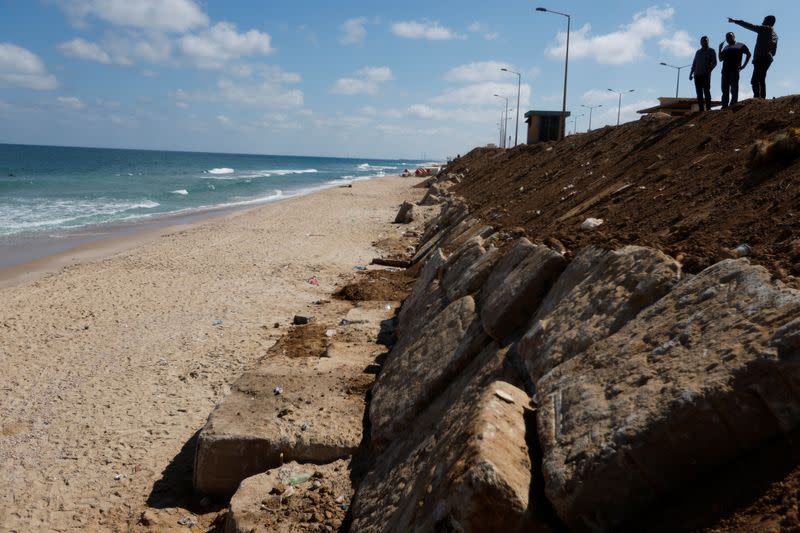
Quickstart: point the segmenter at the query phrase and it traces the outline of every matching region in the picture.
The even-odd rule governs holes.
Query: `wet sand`
[[[178,455],[191,453],[192,440],[211,410],[238,375],[266,352],[298,312],[313,310],[313,302],[326,297],[360,265],[366,265],[377,253],[371,243],[404,231],[391,223],[401,201],[419,194],[410,189],[417,180],[388,177],[327,190],[192,225],[151,231],[109,240],[5,274],[6,287],[0,289],[0,412],[4,413],[0,426],[0,530],[125,529],[142,511]],[[313,275],[321,282],[318,286],[307,283]]]

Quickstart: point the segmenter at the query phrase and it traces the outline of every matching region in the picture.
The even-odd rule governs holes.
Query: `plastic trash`
[[[582,230],[592,231],[596,229],[604,223],[604,219],[591,218],[587,218],[581,225]]]
[[[179,520],[178,519],[178,524],[181,525],[191,528],[195,528],[199,526],[194,516],[189,515],[184,517]]]
[[[313,276],[307,280],[308,283],[315,286],[318,286],[320,283],[317,277],[315,276]]]
[[[312,422],[308,421],[304,421],[301,426],[301,430],[304,431],[305,431],[311,428],[312,426]]]
[[[123,480],[127,478],[127,476],[123,474],[117,474],[114,476],[114,480],[119,481]]]
[[[746,244],[741,244],[734,248],[733,253],[737,258],[746,257],[750,256],[752,252],[751,248]]]
[[[332,329],[328,329],[325,333],[326,337],[330,338],[331,337],[335,336],[337,334],[336,330]]]
[[[279,386],[277,388],[276,386],[273,390],[274,395],[279,395],[283,394],[283,388]]]
[[[365,266],[356,266],[352,269],[359,271],[366,271],[367,269],[367,267]]]
[[[294,473],[288,480],[288,486],[295,486],[299,484],[303,483],[311,479],[312,475],[311,473]]]
[[[223,321],[218,319],[216,321],[215,319],[212,323],[213,326],[221,326],[223,323]]]

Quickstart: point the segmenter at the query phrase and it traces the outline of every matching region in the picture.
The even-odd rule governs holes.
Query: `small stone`
[[[314,321],[315,317],[311,315],[305,315],[299,314],[294,316],[293,321],[293,325],[305,325],[310,323]]]
[[[495,395],[499,398],[507,403],[512,403],[513,405],[514,401],[513,397],[509,394],[503,391],[498,389],[499,390],[495,390]]]

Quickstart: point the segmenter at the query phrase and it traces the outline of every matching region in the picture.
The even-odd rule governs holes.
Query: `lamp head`
[[[503,71],[508,72],[508,69],[506,68],[502,68],[499,70]]]
[[[548,10],[546,8],[542,7],[538,7],[537,6],[536,11],[543,12],[547,12]]]
[[[660,65],[665,66],[670,66],[666,63],[664,62],[661,62]]]

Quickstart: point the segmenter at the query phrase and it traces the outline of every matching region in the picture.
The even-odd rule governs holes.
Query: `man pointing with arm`
[[[743,27],[757,33],[757,39],[753,55],[753,65],[754,69],[751,81],[755,98],[766,98],[766,78],[767,72],[773,62],[777,49],[778,37],[773,28],[777,19],[771,15],[766,17],[761,25],[757,25],[738,19],[729,18],[728,21]]]

